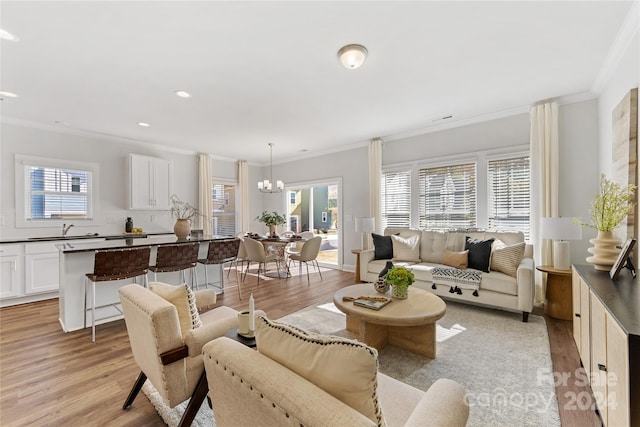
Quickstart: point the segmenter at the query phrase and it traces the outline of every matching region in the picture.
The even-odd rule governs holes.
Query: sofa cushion
[[[490,264],[491,249],[494,238],[485,239],[483,240],[466,237],[465,246],[465,250],[469,250],[468,259],[468,268],[479,270],[485,272],[489,272]]]
[[[499,293],[517,296],[518,292],[517,280],[513,277],[497,271],[492,271],[489,273],[483,273],[480,288],[480,293],[484,290],[497,292]]]
[[[500,240],[496,240],[492,247],[491,261],[490,264],[491,270],[499,271],[514,277],[517,275],[517,269],[524,255],[525,243],[523,242],[517,243],[513,245],[506,245]]]
[[[256,342],[258,351],[296,373],[362,414],[378,425],[385,425],[378,399],[377,388],[378,355],[377,350],[357,341],[340,337],[315,334],[298,329],[282,323],[275,322],[259,316],[256,323]]]
[[[447,247],[447,232],[443,231],[430,231],[426,230],[421,233],[420,240],[420,259],[424,262],[441,263],[445,248]]]
[[[374,245],[374,260],[387,259],[393,259],[393,246],[391,236],[384,236],[373,233],[371,233]]]
[[[420,237],[419,235],[408,237],[404,237],[393,235],[391,237],[393,248],[393,261],[420,262],[420,250],[419,243]]]
[[[203,326],[197,309],[195,295],[187,284],[182,284],[177,286],[156,282],[152,282],[148,285],[150,290],[175,306],[177,310],[182,336],[184,336],[187,331]]]
[[[442,259],[442,264],[447,265],[453,267],[457,269],[466,269],[468,262],[468,255],[469,251],[467,250],[460,252],[456,252],[445,249]]]

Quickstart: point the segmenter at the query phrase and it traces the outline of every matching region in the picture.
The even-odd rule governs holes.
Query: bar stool
[[[112,306],[122,314],[122,312],[115,302],[99,306],[96,306],[96,282],[113,281],[143,276],[143,284],[146,288],[147,282],[147,274],[149,266],[150,251],[151,247],[143,247],[127,249],[123,249],[101,250],[95,251],[94,260],[94,272],[86,274],[86,280],[92,284],[92,306],[90,307],[92,312],[92,342],[95,342],[95,325],[96,319],[95,312],[96,308]],[[87,305],[86,290],[87,282],[85,286],[84,309],[84,327],[87,328],[86,314],[88,309]],[[107,319],[116,315],[105,317],[99,320]]]
[[[207,266],[211,264],[219,264],[221,269],[220,280],[220,285],[219,290],[224,291],[224,276],[223,271],[225,263],[232,263],[236,260],[236,279],[238,286],[239,298],[241,299],[240,283],[238,278],[237,265],[237,261],[240,248],[242,241],[238,238],[232,238],[234,239],[216,240],[209,241],[208,253],[206,259],[199,259],[198,262],[204,265],[205,277],[205,286],[209,285]]]
[[[186,283],[185,276],[185,270],[191,269],[191,287],[194,288],[194,283],[197,283],[197,274],[195,268],[197,264],[200,243],[189,243],[187,244],[161,245],[157,247],[157,251],[155,265],[148,268],[154,273],[154,281],[157,281],[157,273],[172,272],[180,271],[182,283]]]

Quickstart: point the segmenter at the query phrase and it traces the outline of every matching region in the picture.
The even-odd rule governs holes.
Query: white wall
[[[1,128],[2,141],[0,149],[1,157],[0,166],[1,188],[0,205],[0,235],[1,239],[57,235],[61,233],[58,226],[49,228],[15,228],[15,209],[14,156],[18,154],[98,163],[100,169],[99,178],[99,210],[95,213],[100,226],[82,227],[80,221],[76,222],[70,234],[98,233],[103,234],[118,234],[124,232],[124,225],[127,215],[134,219],[134,226],[143,228],[146,232],[172,232],[174,222],[168,211],[128,211],[128,154],[132,153],[164,158],[173,161],[173,192],[187,202],[197,205],[197,153],[165,151],[147,144],[122,142],[107,138],[89,137],[83,135],[2,123]],[[232,179],[236,179],[233,163],[213,159],[214,176]],[[116,217],[116,223],[107,223],[107,217]]]

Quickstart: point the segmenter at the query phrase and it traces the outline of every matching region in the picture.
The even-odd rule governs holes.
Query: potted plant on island
[[[170,198],[171,207],[170,210],[172,217],[176,218],[176,222],[174,226],[174,234],[180,239],[184,239],[191,234],[191,219],[196,216],[201,216],[201,214],[197,208],[186,202],[180,200],[177,195],[173,194]]]
[[[637,186],[630,184],[624,187],[606,178],[605,174],[601,174],[600,181],[600,190],[591,203],[590,215],[592,223],[579,222],[580,225],[597,229],[598,233],[597,237],[589,240],[594,246],[587,249],[593,255],[585,259],[593,264],[596,270],[609,271],[617,258],[619,250],[615,247],[620,244],[620,240],[613,238],[613,232],[633,209],[636,203],[632,201]]]
[[[269,237],[277,237],[276,226],[285,224],[286,220],[285,216],[278,213],[274,211],[272,212],[263,211],[262,214],[257,217],[256,216],[256,220],[263,223],[269,227]]]
[[[391,268],[386,275],[386,281],[392,285],[392,296],[401,299],[406,299],[408,296],[408,288],[414,283],[415,279],[414,273],[410,270],[401,266]]]

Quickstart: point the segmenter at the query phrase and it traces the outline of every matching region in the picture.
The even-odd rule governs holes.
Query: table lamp
[[[375,231],[375,219],[372,217],[364,217],[360,218],[356,218],[355,223],[355,231],[362,234],[361,249],[364,250],[366,245],[368,250],[368,244],[365,245],[366,236],[367,234]]]
[[[578,240],[582,239],[582,229],[580,225],[574,223],[572,219],[568,217],[551,217],[549,218],[541,218],[541,238],[554,240],[553,255],[553,267],[557,270],[568,270],[571,268],[570,257],[570,248],[568,240]]]

